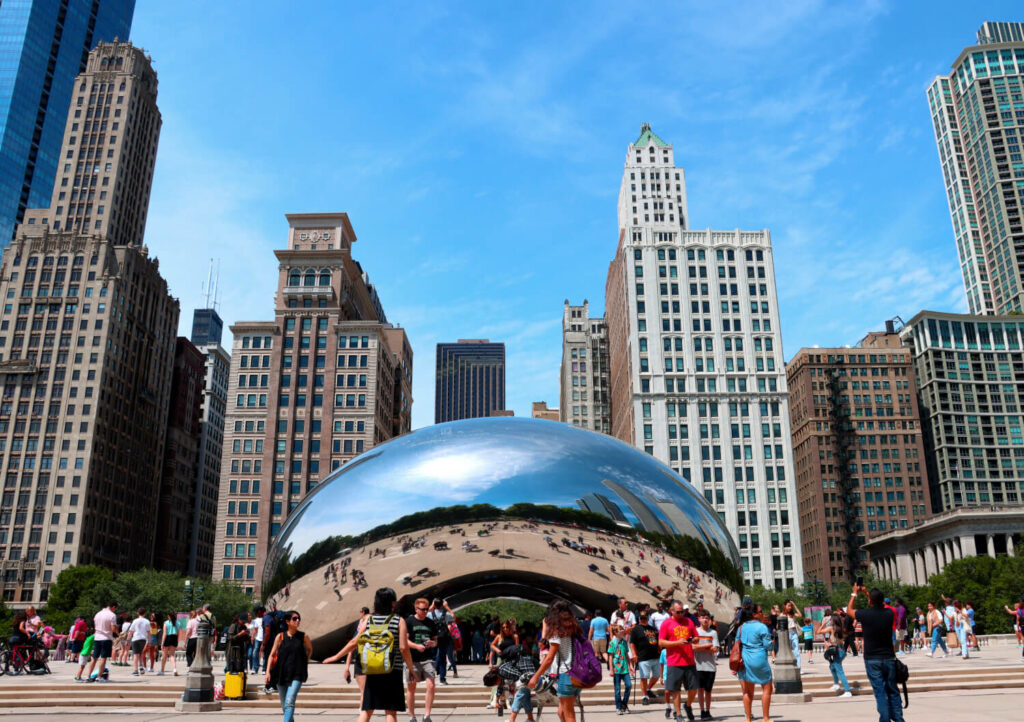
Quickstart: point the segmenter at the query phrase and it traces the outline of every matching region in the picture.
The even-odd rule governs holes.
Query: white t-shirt
[[[568,673],[571,669],[573,653],[573,641],[572,637],[553,637],[548,640],[549,644],[559,644],[556,658],[551,668],[555,674]]]
[[[653,626],[660,631],[660,626],[665,620],[669,618],[668,614],[664,612],[655,612],[649,615],[649,620],[652,626]]]
[[[130,624],[130,629],[132,633],[131,641],[133,642],[142,640],[143,641],[147,640],[150,632],[150,621],[144,617],[138,617]]]
[[[618,610],[617,610],[611,615],[610,624],[618,624],[625,627],[627,630],[637,625],[636,624],[636,618],[633,612],[628,610],[624,613]]]
[[[256,642],[262,642],[264,638],[264,630],[262,622],[262,617],[258,617],[253,620],[253,626],[252,631]]]
[[[112,639],[116,623],[116,614],[108,608],[104,608],[94,616],[94,626],[95,632],[94,641],[107,641]]]

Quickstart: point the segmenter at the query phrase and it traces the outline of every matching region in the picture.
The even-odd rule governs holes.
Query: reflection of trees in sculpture
[[[366,545],[382,539],[434,527],[484,521],[531,520],[586,527],[648,542],[664,549],[673,556],[686,561],[696,570],[710,570],[719,581],[738,592],[742,592],[742,573],[720,549],[707,547],[701,540],[691,536],[669,535],[639,530],[621,525],[604,515],[581,509],[524,503],[516,503],[504,509],[489,504],[459,505],[436,508],[403,516],[388,524],[380,525],[359,536],[340,535],[328,537],[315,543],[292,561],[287,553],[280,561],[270,582],[264,586],[264,593],[268,596],[285,585],[289,580],[301,577],[331,561],[344,549]]]

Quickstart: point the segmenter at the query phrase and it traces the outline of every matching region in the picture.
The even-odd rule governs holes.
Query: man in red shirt
[[[675,722],[681,722],[681,689],[687,690],[687,701],[684,707],[688,720],[694,720],[692,704],[699,687],[693,644],[697,636],[696,626],[686,613],[681,602],[676,601],[671,604],[669,618],[663,622],[659,631],[659,646],[666,649],[666,690],[671,696],[675,712]]]

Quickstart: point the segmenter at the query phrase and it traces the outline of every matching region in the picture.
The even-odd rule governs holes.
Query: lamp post
[[[811,693],[805,693],[803,689],[800,669],[796,665],[796,661],[789,638],[789,625],[792,621],[787,615],[783,614],[778,617],[777,633],[779,638],[778,650],[775,661],[775,699],[780,702],[806,702],[811,700]]]

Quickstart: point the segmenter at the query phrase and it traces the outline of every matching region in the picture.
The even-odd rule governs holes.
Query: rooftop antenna
[[[219,278],[220,260],[218,257],[216,270],[214,278],[213,297],[213,305],[212,307],[215,311],[219,305],[218,301],[219,287]]]

